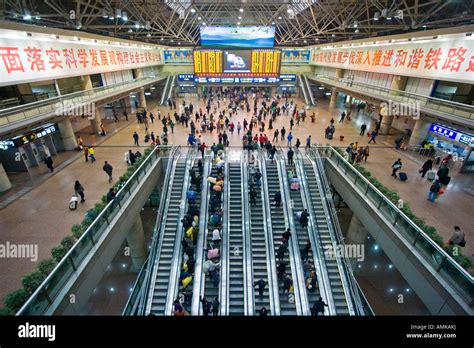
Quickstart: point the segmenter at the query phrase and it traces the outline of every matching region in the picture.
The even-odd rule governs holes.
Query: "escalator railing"
[[[304,98],[306,105],[308,105],[310,104],[310,100],[308,96],[306,88],[306,84],[304,82],[302,75],[300,75],[302,74],[298,75],[299,83],[299,85],[303,93]]]
[[[160,101],[160,105],[164,105],[167,99],[166,98],[168,94],[168,90],[170,81],[171,75],[168,75],[166,79],[166,82],[164,87],[162,96]]]
[[[171,77],[171,80],[169,86],[167,95],[167,99],[165,100],[171,99],[173,90],[175,83],[176,79],[176,75],[174,73]]]
[[[266,166],[264,155],[260,154],[258,158],[260,172],[262,173],[262,201],[264,220],[264,227],[267,256],[267,262],[268,282],[271,313],[272,315],[279,316],[281,312],[280,305],[278,282],[277,271],[276,273],[277,267],[275,257],[274,246],[273,242],[274,240],[270,207],[271,201],[269,196],[267,175]]]
[[[146,315],[150,314],[153,294],[154,290],[154,280],[157,274],[162,242],[164,225],[163,222],[167,212],[169,203],[169,199],[176,169],[176,166],[181,155],[179,147],[173,147],[169,157],[164,182],[164,187],[161,194],[160,205],[157,216],[150,252],[148,258],[148,262],[145,279],[143,286],[143,292],[138,311],[139,315]]]
[[[300,190],[304,208],[308,211],[309,215],[308,232],[312,250],[313,252],[313,261],[319,281],[319,287],[320,295],[328,305],[329,315],[336,315],[336,310],[330,286],[330,282],[326,265],[323,260],[325,259],[324,252],[321,244],[317,237],[319,235],[320,227],[317,220],[314,215],[314,210],[311,198],[308,193],[308,185],[305,172],[301,165],[301,153],[297,150],[297,159],[295,162],[296,171],[301,184]]]
[[[315,104],[314,97],[310,86],[309,83],[308,79],[306,75],[299,75],[301,76],[307,92],[310,103],[310,105],[314,106]]]
[[[292,207],[288,204],[283,204],[285,215],[286,226],[288,226],[292,232],[292,235],[289,242],[289,251],[291,250],[290,264],[293,276],[293,282],[297,313],[299,315],[309,315],[310,312],[305,285],[305,280],[302,268],[302,264],[299,247],[294,221]],[[280,187],[282,187],[282,202],[286,202],[289,203],[291,201],[286,172],[285,157],[280,146],[277,155],[277,164],[279,172]]]
[[[179,285],[180,266],[182,261],[182,246],[181,241],[184,235],[182,219],[184,216],[188,206],[187,193],[190,183],[190,170],[196,157],[197,149],[193,149],[187,154],[184,180],[184,184],[182,190],[179,214],[178,217],[178,224],[176,229],[173,256],[170,272],[169,286],[165,309],[165,315],[171,315],[172,313],[173,303],[177,296]]]
[[[330,187],[327,180],[322,161],[318,151],[311,149],[310,152],[311,156],[308,156],[311,162],[318,184],[323,202],[323,207],[325,214],[328,218],[327,221],[333,243],[340,245],[344,245],[344,240],[337,216],[337,214],[332,197],[327,193],[330,192]],[[349,309],[350,315],[365,315],[364,307],[361,298],[361,290],[355,279],[351,265],[347,255],[343,254],[343,258],[335,257],[341,274],[344,291]]]

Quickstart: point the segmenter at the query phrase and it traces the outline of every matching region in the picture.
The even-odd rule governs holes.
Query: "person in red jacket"
[[[204,153],[207,147],[208,146],[204,143],[206,142],[203,142],[200,147],[201,155],[202,153],[202,158],[204,158]]]

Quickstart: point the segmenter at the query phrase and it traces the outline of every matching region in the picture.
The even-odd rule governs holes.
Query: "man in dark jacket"
[[[319,297],[319,298],[314,304],[311,310],[311,314],[314,316],[318,316],[320,312],[323,316],[326,308],[323,308],[328,306],[322,299],[322,297]]]
[[[276,207],[280,207],[281,203],[281,198],[282,200],[281,193],[282,192],[278,191],[276,193],[275,191],[274,197],[275,205]]]
[[[112,181],[112,176],[113,168],[106,160],[105,163],[103,167],[103,171],[106,172],[109,177],[109,183],[113,182]]]
[[[307,209],[305,209],[301,214],[301,216],[300,221],[303,228],[306,228],[308,224],[309,212],[308,214]]]
[[[291,166],[293,165],[293,160],[294,152],[290,146],[288,153],[287,151],[288,161],[288,165]]]
[[[255,282],[253,286],[255,287],[258,286],[258,290],[259,296],[263,296],[264,290],[267,283],[262,279],[260,279],[256,282]]]

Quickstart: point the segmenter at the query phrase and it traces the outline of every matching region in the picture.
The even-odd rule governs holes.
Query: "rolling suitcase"
[[[78,198],[77,194],[73,194],[69,202],[69,209],[71,210],[75,210],[77,207]]]
[[[400,172],[399,175],[400,180],[402,181],[406,181],[408,178],[406,173],[404,172]]]

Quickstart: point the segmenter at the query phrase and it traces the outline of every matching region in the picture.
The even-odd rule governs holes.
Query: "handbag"
[[[465,238],[464,240],[464,237],[462,241],[458,243],[459,246],[464,247],[465,247],[466,243]]]

